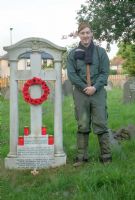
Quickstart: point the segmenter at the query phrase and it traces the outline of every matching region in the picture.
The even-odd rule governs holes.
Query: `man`
[[[106,95],[106,91],[104,88],[105,84],[106,86],[109,73],[109,60],[107,55],[104,49],[100,47],[94,45],[93,40],[93,34],[90,27],[88,23],[81,23],[78,28],[78,35],[80,39],[80,42],[78,47],[71,50],[68,56],[67,63],[67,68],[68,76],[70,80],[73,85],[73,95],[75,107],[75,114],[78,126],[77,137],[77,155],[75,161],[74,166],[78,166],[88,161],[88,146],[89,134],[92,128],[94,133],[97,134],[100,148],[100,161],[103,163],[109,163],[112,159],[110,147],[108,130],[107,123],[107,116]]]

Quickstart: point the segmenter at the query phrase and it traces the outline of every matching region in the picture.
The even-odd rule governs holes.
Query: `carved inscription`
[[[24,143],[25,145],[38,144],[42,145],[43,144],[48,144],[48,135],[40,137],[36,137],[28,136],[24,137]]]
[[[49,157],[45,159],[41,159],[37,158],[36,159],[24,158],[18,158],[16,161],[16,163],[17,167],[22,169],[23,168],[32,169],[36,168],[37,169],[46,168],[53,165],[54,163],[54,158],[51,158]]]
[[[47,146],[43,145],[38,146],[40,145],[31,145],[29,146],[23,146],[25,147],[18,146],[17,149],[17,153],[18,157],[46,157],[53,156],[54,154],[54,148],[52,146],[46,145]]]

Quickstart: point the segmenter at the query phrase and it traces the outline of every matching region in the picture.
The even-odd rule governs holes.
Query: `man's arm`
[[[75,86],[83,91],[87,86],[81,79],[78,75],[76,71],[76,62],[74,58],[73,52],[70,52],[67,59],[67,69],[68,77],[73,85],[75,85]]]
[[[109,59],[105,50],[102,48],[101,51],[102,49],[102,54],[100,58],[100,72],[95,84],[93,85],[96,89],[97,91],[102,87],[105,85],[107,85],[108,75],[109,77],[110,64]]]

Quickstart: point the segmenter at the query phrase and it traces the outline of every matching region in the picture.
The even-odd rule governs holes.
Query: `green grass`
[[[112,147],[113,155],[113,162],[107,166],[100,164],[98,160],[99,149],[96,136],[93,134],[90,135],[89,153],[91,158],[91,162],[76,169],[72,165],[75,154],[76,128],[76,122],[74,118],[74,106],[72,97],[65,97],[63,104],[63,122],[64,144],[64,149],[67,155],[67,165],[58,168],[39,170],[39,174],[37,176],[33,176],[29,170],[22,171],[16,170],[7,170],[4,166],[4,158],[8,154],[9,148],[9,102],[0,97],[2,111],[0,139],[1,150],[0,173],[0,200],[56,200],[54,199],[65,200],[69,199],[74,200],[127,200],[134,200],[135,198],[135,140],[122,142],[120,148]],[[109,128],[116,130],[129,124],[134,124],[135,114],[134,109],[135,103],[124,105],[122,102],[122,91],[118,89],[113,90],[108,92],[108,100]],[[53,133],[53,115],[54,107],[53,102],[49,101],[43,105],[43,122],[47,125],[49,133]],[[25,103],[24,103],[20,95],[19,104],[20,132],[19,134],[22,134],[23,126],[30,124],[29,106]]]

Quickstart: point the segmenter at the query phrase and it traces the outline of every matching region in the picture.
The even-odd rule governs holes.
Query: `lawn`
[[[113,161],[110,165],[104,166],[98,160],[99,149],[96,136],[94,134],[90,134],[89,147],[90,162],[80,167],[76,168],[72,166],[75,153],[76,128],[76,122],[73,115],[74,107],[72,97],[69,96],[64,98],[63,103],[63,121],[64,149],[67,155],[67,165],[58,168],[39,170],[39,174],[36,176],[31,175],[31,170],[7,170],[4,166],[4,158],[8,154],[9,148],[9,101],[0,97],[0,107],[2,115],[0,119],[1,130],[0,131],[0,155],[1,159],[0,164],[0,200],[56,200],[54,199],[62,200],[66,200],[68,199],[75,200],[135,200],[135,140],[122,142],[119,147],[112,146],[113,157]],[[135,124],[135,111],[134,113],[135,103],[124,105],[122,102],[122,91],[116,88],[108,92],[108,111],[109,117],[108,122],[109,126],[113,131],[130,124]],[[44,102],[43,109],[43,119],[44,123],[48,128],[48,133],[53,134],[53,121],[54,123],[53,114],[54,109],[53,101]],[[28,127],[30,122],[29,111],[29,107],[22,99],[21,94],[19,97],[19,117],[20,121],[19,128],[19,134],[21,135],[23,131],[23,127],[28,124]]]

